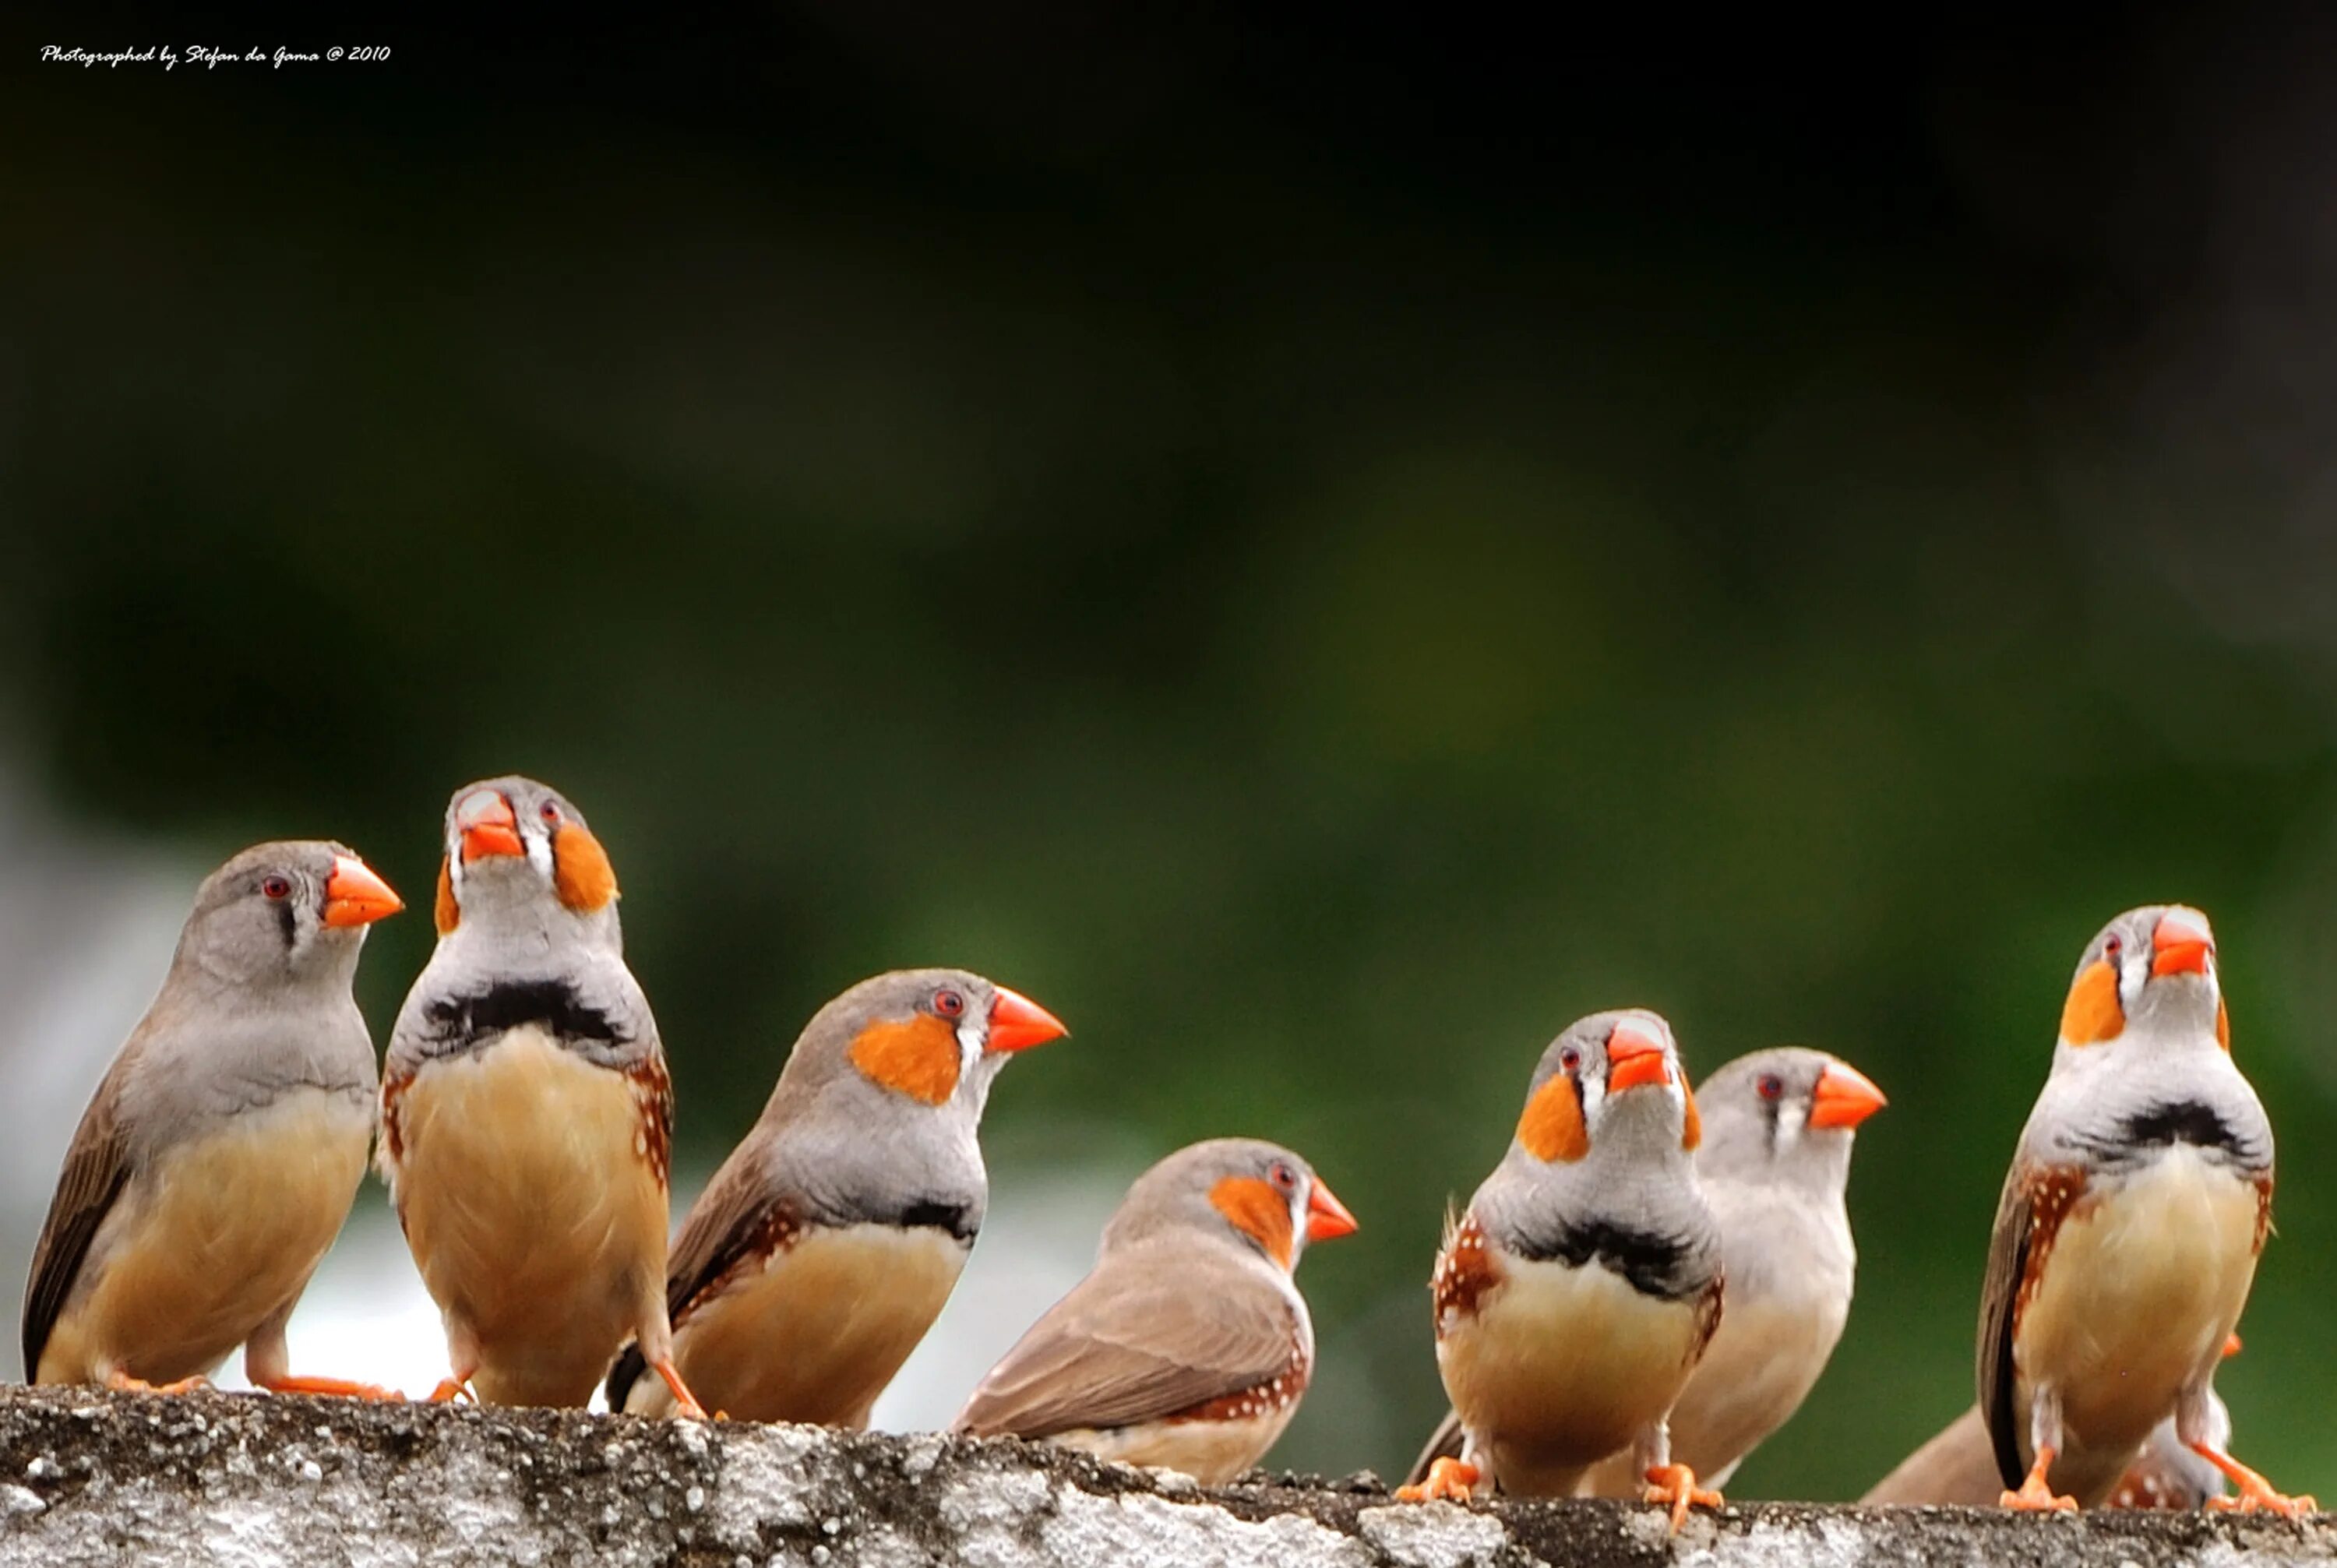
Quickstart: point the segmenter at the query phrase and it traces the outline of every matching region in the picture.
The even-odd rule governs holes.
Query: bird
[[[1755,1052],[1725,1064],[1695,1090],[1705,1132],[1694,1162],[1719,1228],[1727,1291],[1726,1314],[1667,1419],[1672,1456],[1716,1487],[1725,1486],[1743,1459],[1794,1415],[1824,1368],[1843,1328],[1853,1297],[1855,1253],[1844,1197],[1856,1128],[1888,1102],[1877,1085],[1845,1062],[1817,1050],[1786,1047]],[[1583,1494],[1636,1497],[1641,1482],[1625,1455],[1604,1461],[1585,1480]]]
[[[1718,1507],[1723,1500],[1671,1455],[1666,1419],[1723,1318],[1724,1266],[1721,1233],[1690,1158],[1701,1139],[1700,1119],[1667,1022],[1656,1013],[1635,1009],[1595,1014],[1569,1024],[1542,1053],[1510,1150],[1448,1230],[1432,1279],[1438,1366],[1454,1410],[1429,1444],[1399,1498],[1465,1500],[1488,1483],[1512,1495],[1569,1496],[1593,1465],[1623,1450],[1647,1482],[1643,1500],[1669,1504],[1675,1531],[1692,1504]]]
[[[627,1335],[636,1336],[687,1416],[704,1415],[672,1366],[664,1298],[672,1093],[659,1033],[646,997],[623,959],[616,877],[608,854],[570,799],[534,779],[508,775],[456,790],[446,812],[435,910],[438,943],[397,1014],[386,1062],[378,1164],[425,1285],[442,1311],[451,1369],[431,1398],[575,1407],[586,1406]]]
[[[1999,1504],[2003,1489],[1991,1439],[1977,1404],[1908,1456],[1860,1499],[1861,1504],[1985,1506]],[[2225,1494],[2223,1474],[2180,1443],[2171,1415],[2155,1428],[2104,1505],[2114,1508],[2192,1509]],[[2207,1425],[2211,1442],[2228,1452],[2233,1426],[2227,1406],[2209,1390]],[[2238,1353],[2237,1335],[2226,1339],[2224,1357]]]
[[[1976,1405],[1912,1454],[1859,1500],[1863,1504],[1987,1506],[2000,1502],[2003,1489],[1991,1439]],[[2193,1510],[2225,1496],[2224,1474],[2181,1442],[2171,1415],[2156,1426],[2102,1506],[2116,1509]],[[2210,1390],[2206,1426],[2211,1443],[2227,1450],[2232,1430],[2228,1407]]]
[[[958,1433],[1041,1440],[1126,1464],[1179,1471],[1206,1485],[1223,1485],[1247,1470],[1272,1446],[1290,1419],[1313,1375],[1315,1347],[1311,1318],[1293,1276],[1306,1246],[1354,1232],[1357,1221],[1306,1162],[1286,1147],[1256,1139],[1225,1138],[1192,1144],[1163,1159],[1137,1179],[1104,1230],[1095,1268],[1039,1319],[981,1381],[953,1425]]]
[[[1011,1054],[1065,1035],[1063,1024],[1024,995],[961,969],[894,971],[862,982],[822,1007],[800,1034],[761,1116],[693,1205],[671,1250],[664,1286],[676,1362],[688,1386],[711,1407],[731,1417],[864,1427],[872,1406],[950,1297],[984,1217],[988,1185],[976,1132],[991,1086]],[[671,1392],[647,1370],[637,1344],[621,1354],[606,1384],[610,1408],[655,1416],[671,1408]]]
[[[2259,1099],[2234,1062],[2215,938],[2205,915],[2184,905],[2134,908],[2112,919],[2084,949],[2066,1000],[2050,1071],[2016,1147],[1992,1230],[1976,1341],[1979,1402],[2009,1507],[2037,1510],[2097,1506],[2110,1495],[2156,1427],[2171,1415],[2182,1445],[2233,1480],[2239,1493],[2209,1504],[2293,1515],[2313,1506],[2311,1499],[2288,1497],[2221,1448],[2209,1427],[2211,1378],[2247,1298],[2271,1217],[2274,1173],[2273,1132]]]
[[[392,888],[342,844],[305,840],[262,843],[238,853],[201,882],[159,993],[114,1058],[75,1130],[35,1251],[24,1307],[22,1348],[28,1380],[172,1393],[200,1386],[240,1344],[249,1382],[269,1391],[397,1398],[375,1385],[291,1373],[286,1326],[309,1279],[341,1228],[361,1183],[375,1127],[376,1064],[370,1035],[351,991],[367,927],[403,906]]]

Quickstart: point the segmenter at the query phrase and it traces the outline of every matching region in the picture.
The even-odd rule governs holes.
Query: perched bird
[[[2065,1005],[2051,1070],[2017,1146],[1994,1225],[1978,1332],[1978,1397],[2010,1507],[2042,1509],[2099,1505],[2112,1494],[2156,1426],[2172,1415],[2181,1444],[2234,1481],[2239,1496],[2215,1503],[2294,1514],[2312,1502],[2285,1496],[2219,1447],[2209,1426],[2211,1377],[2244,1304],[2270,1220],[2273,1181],[2273,1134],[2258,1098],[2233,1061],[2211,928],[2197,910],[2175,906],[2137,908],[2114,918],[2084,951]]]
[[[1128,1464],[1179,1470],[1208,1485],[1221,1485],[1250,1467],[1281,1434],[1308,1383],[1315,1356],[1311,1318],[1292,1277],[1306,1244],[1352,1233],[1357,1222],[1303,1160],[1285,1148],[1252,1139],[1218,1139],[1192,1145],[1159,1161],[1137,1181],[1105,1230],[1096,1267],[1024,1335],[977,1387],[953,1425],[957,1432],[1041,1439]]]
[[[1984,1506],[1998,1504],[2004,1492],[1992,1442],[1978,1406],[1972,1406],[1912,1454],[1859,1500],[1863,1504]],[[2175,1418],[2170,1416],[2156,1426],[2103,1505],[2113,1509],[2195,1510],[2225,1495],[2223,1473],[2180,1441]],[[2209,1443],[2227,1450],[2232,1428],[2227,1406],[2210,1390],[2206,1423]]]
[[[1720,1230],[1701,1191],[1691,1156],[1700,1140],[1699,1120],[1667,1022],[1649,1011],[1597,1013],[1569,1026],[1542,1054],[1511,1149],[1448,1232],[1433,1280],[1439,1367],[1455,1411],[1430,1444],[1400,1496],[1465,1498],[1488,1481],[1513,1495],[1571,1495],[1591,1466],[1625,1449],[1646,1481],[1645,1501],[1670,1504],[1676,1529],[1691,1504],[1721,1504],[1670,1451],[1667,1418],[1722,1318],[1723,1262]]]
[[[1714,1073],[1695,1091],[1705,1130],[1695,1164],[1720,1230],[1727,1289],[1726,1314],[1667,1419],[1672,1457],[1716,1487],[1725,1485],[1745,1455],[1794,1416],[1825,1366],[1844,1326],[1853,1294],[1855,1254],[1844,1199],[1855,1128],[1887,1102],[1880,1089],[1853,1067],[1820,1051],[1780,1047],[1739,1057]],[[1643,1482],[1626,1455],[1603,1462],[1585,1481],[1584,1494],[1636,1497]]]
[[[714,1409],[739,1418],[865,1426],[871,1406],[932,1324],[954,1286],[984,1216],[988,1184],[976,1132],[990,1087],[1011,1054],[1063,1036],[1064,1025],[1027,998],[963,970],[926,969],[889,973],[861,983],[821,1008],[800,1034],[760,1118],[696,1201],[673,1247],[664,1287],[676,1361],[688,1386]],[[661,1415],[672,1400],[632,1346],[619,1359],[606,1385],[611,1409]]]
[[[361,1181],[374,1129],[375,1065],[371,1039],[350,990],[367,925],[402,907],[396,895],[351,852],[337,843],[294,841],[262,844],[240,853],[202,882],[160,992],[113,1061],[78,1125],[34,1256],[22,1318],[24,1368],[30,1381],[171,1390],[198,1385],[240,1344],[249,1381],[268,1390],[397,1397],[374,1386],[290,1373],[285,1328],[312,1273],[341,1228]]]
[[[443,1312],[452,1370],[432,1396],[445,1400],[466,1389],[494,1404],[583,1406],[628,1334],[637,1337],[686,1416],[702,1415],[672,1367],[664,1293],[671,1093],[660,1039],[647,1000],[622,957],[615,877],[606,852],[569,800],[537,781],[509,776],[458,789],[446,814],[436,913],[439,944],[407,996],[394,1027],[383,1085],[380,1167],[425,1285]]]

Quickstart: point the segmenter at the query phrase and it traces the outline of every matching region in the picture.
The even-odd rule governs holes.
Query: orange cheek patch
[[[1701,1144],[1701,1123],[1700,1113],[1692,1091],[1684,1090],[1684,1129],[1681,1147],[1686,1152],[1693,1152]]]
[[[1562,1073],[1554,1076],[1531,1097],[1518,1124],[1517,1139],[1533,1156],[1547,1162],[1576,1161],[1587,1154],[1589,1147],[1579,1093],[1572,1081]]]
[[[953,1093],[959,1078],[959,1045],[954,1031],[943,1020],[924,1014],[906,1022],[880,1022],[868,1024],[855,1040],[848,1054],[855,1066],[871,1082],[930,1105],[944,1103]]]
[[[2124,1018],[2116,968],[2106,961],[2098,961],[2086,968],[2075,980],[2066,1004],[2060,1024],[2060,1037],[2071,1044],[2080,1046],[2114,1039],[2123,1032]]]
[[[2230,1030],[2227,1009],[2223,1000],[2219,998],[2215,1029],[2218,1044],[2227,1055],[2231,1051]]]
[[[1210,1202],[1237,1229],[1257,1240],[1276,1261],[1287,1269],[1292,1262],[1293,1226],[1288,1202],[1265,1180],[1255,1177],[1228,1177],[1219,1180],[1210,1191]]]
[[[437,879],[434,915],[435,928],[441,936],[453,933],[459,924],[460,912],[452,884],[450,861],[443,856]]]
[[[582,827],[572,823],[562,826],[552,838],[555,890],[563,906],[581,913],[591,913],[601,909],[617,896],[617,882],[610,859],[596,838]]]

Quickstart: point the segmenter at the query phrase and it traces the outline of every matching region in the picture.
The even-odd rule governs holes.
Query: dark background
[[[1893,1096],[1863,1137],[1851,1200],[1865,1260],[1849,1333],[1809,1406],[1739,1477],[1746,1494],[1851,1495],[1970,1399],[1972,1318],[1992,1201],[2081,945],[2122,906],[2182,898],[2216,918],[2238,1048],[2283,1136],[2280,1228],[2224,1387],[2247,1457],[2287,1488],[2337,1491],[2323,1348],[2337,1277],[2328,951],[2337,916],[2337,649],[2332,34],[2301,19],[1828,27],[1508,34],[1487,15],[1386,22],[1333,9],[1140,17],[840,3],[611,32],[52,17],[12,29],[0,130],[0,762],[83,827],[217,858],[257,837],[334,834],[421,901],[450,789],[513,768],[570,791],[617,857],[631,949],[673,1054],[684,1140],[710,1160],[749,1123],[799,1021],[852,979],[898,964],[962,962],[1040,997],[1078,1034],[1008,1075],[989,1118],[997,1207],[1028,1171],[1130,1133],[1149,1150],[1236,1130],[1282,1137],[1313,1158],[1365,1225],[1304,1269],[1328,1359],[1364,1367],[1399,1438],[1371,1448],[1304,1410],[1277,1456],[1300,1466],[1399,1468],[1440,1406],[1424,1287],[1442,1210],[1499,1157],[1540,1045],[1578,1014],[1632,1003],[1667,1013],[1697,1070],[1782,1040],[1839,1051]],[[392,44],[386,65],[84,70],[34,63],[41,44]],[[430,938],[414,917],[378,931],[359,993],[380,1033]]]

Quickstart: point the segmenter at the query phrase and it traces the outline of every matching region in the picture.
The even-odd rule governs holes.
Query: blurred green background
[[[2120,907],[2182,898],[2217,921],[2238,1050],[2283,1139],[2278,1231],[2223,1387],[2246,1456],[2286,1488],[2337,1492],[2322,1347],[2337,1284],[2329,946],[2337,916],[2336,267],[2327,31],[2143,20],[1990,42],[1906,19],[1883,34],[1503,37],[1483,18],[1135,17],[833,4],[581,35],[148,24],[20,26],[0,107],[0,769],[83,829],[211,859],[261,836],[337,835],[422,902],[446,791],[504,769],[549,778],[589,811],[623,875],[629,943],[673,1055],[684,1144],[711,1161],[750,1122],[798,1023],[849,981],[901,964],[963,963],[1041,998],[1077,1035],[1008,1074],[990,1112],[994,1210],[1015,1204],[1018,1173],[1237,1130],[1306,1152],[1364,1222],[1303,1270],[1339,1394],[1302,1409],[1277,1462],[1399,1470],[1441,1408],[1424,1287],[1442,1210],[1499,1158],[1540,1046],[1582,1012],[1636,1003],[1668,1014],[1696,1070],[1785,1040],[1840,1052],[1892,1095],[1862,1138],[1851,1197],[1863,1261],[1849,1332],[1805,1411],[1739,1475],[1745,1495],[1850,1496],[1969,1401],[1974,1302],[1996,1191],[2081,945]],[[386,67],[70,70],[31,63],[37,42],[112,45],[387,42]],[[360,995],[381,1034],[431,937],[414,917],[376,934]]]

